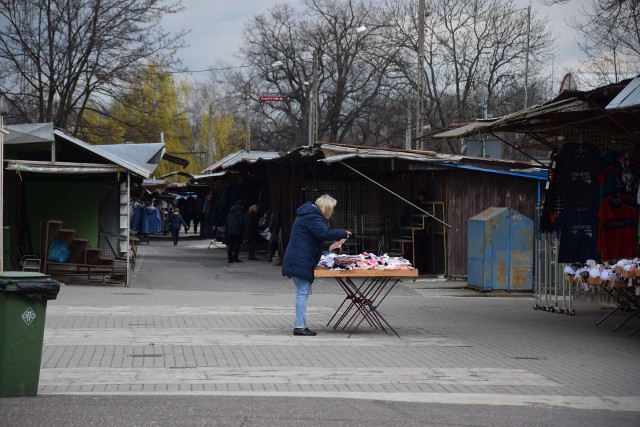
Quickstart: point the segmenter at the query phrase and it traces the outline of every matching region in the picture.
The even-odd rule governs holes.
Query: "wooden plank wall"
[[[448,244],[448,278],[467,278],[467,254],[468,248],[467,229],[468,219],[491,207],[504,207],[511,208],[534,221],[538,190],[538,184],[542,190],[545,183],[534,179],[526,178],[494,173],[479,172],[456,169],[448,172],[446,180],[446,201],[447,219],[451,227],[447,232]],[[544,195],[541,190],[541,200]]]

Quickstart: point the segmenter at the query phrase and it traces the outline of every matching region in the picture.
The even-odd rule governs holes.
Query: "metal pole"
[[[312,84],[310,92],[309,103],[308,133],[308,146],[313,146],[317,139],[317,123],[316,125],[317,118],[316,114],[317,106],[317,94],[318,90],[317,73],[317,51],[313,51],[312,74]]]
[[[417,65],[418,69],[417,82],[416,117],[416,148],[423,149],[423,143],[421,140],[423,128],[422,108],[423,94],[423,70],[424,44],[425,22],[425,0],[419,0],[418,21],[418,38],[417,53],[418,61]]]
[[[245,108],[246,106],[245,115],[245,135],[246,133],[245,150],[246,152],[250,152],[251,148],[250,139],[251,138],[250,119],[249,109],[250,107],[249,103],[250,89],[250,82],[246,82],[244,86],[245,100]]]
[[[411,150],[411,102],[410,98],[407,98],[407,128],[405,138],[405,149],[410,150]]]
[[[130,270],[131,234],[128,228],[127,228],[126,237],[127,235],[126,246],[126,273],[125,286],[128,287],[130,286]],[[130,216],[131,210],[129,206],[129,202],[131,199],[130,188],[130,172],[131,171],[127,170],[127,204],[127,227],[129,227],[131,220]]]
[[[212,165],[216,156],[216,152],[214,132],[214,118],[213,103],[209,103],[209,113],[208,111],[209,118],[209,124],[208,147],[207,156],[208,154],[207,162],[207,166]]]
[[[528,76],[529,60],[530,38],[530,32],[531,10],[531,6],[528,6],[527,11],[528,9],[527,18],[527,40],[526,51],[525,72],[525,76],[524,99],[524,108],[527,108],[528,104]]]

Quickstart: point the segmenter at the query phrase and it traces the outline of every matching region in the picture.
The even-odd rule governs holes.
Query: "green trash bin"
[[[0,272],[0,397],[13,396],[36,396],[38,388],[45,322],[47,300],[56,298],[60,288],[59,282],[41,273],[9,271],[11,272]]]

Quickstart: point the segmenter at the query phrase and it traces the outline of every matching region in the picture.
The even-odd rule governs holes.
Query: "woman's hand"
[[[331,245],[329,247],[329,251],[334,251],[332,250],[339,249],[341,246],[341,241],[336,241],[338,242],[335,242]]]

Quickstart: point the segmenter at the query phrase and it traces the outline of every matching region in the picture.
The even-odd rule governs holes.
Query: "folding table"
[[[342,288],[346,295],[344,299],[327,324],[328,327],[337,316],[333,329],[335,330],[342,324],[342,329],[350,332],[349,337],[360,325],[364,321],[374,328],[387,332],[385,325],[399,337],[397,333],[380,312],[378,308],[397,283],[404,277],[418,277],[418,269],[404,270],[336,270],[317,268],[314,274],[316,278],[334,278]],[[340,311],[346,305],[345,310],[339,315]]]
[[[640,317],[640,296],[637,295],[635,291],[635,286],[629,286],[625,281],[607,281],[603,283],[602,289],[617,301],[618,305],[596,323],[596,327],[618,310],[630,312],[632,313],[624,320],[615,326],[613,329],[615,332],[635,317]],[[629,334],[633,334],[639,331],[640,328],[636,328],[629,332]],[[634,279],[627,279],[632,281]]]

